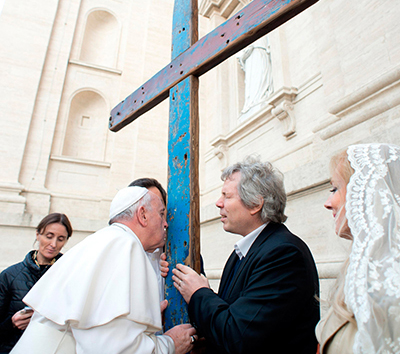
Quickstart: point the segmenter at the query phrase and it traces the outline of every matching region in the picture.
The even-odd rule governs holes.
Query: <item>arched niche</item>
[[[67,127],[63,147],[63,155],[66,156],[98,161],[104,161],[106,142],[107,137],[108,109],[105,100],[97,92],[86,90],[78,93],[72,98],[69,110]]]
[[[97,10],[90,13],[87,18],[85,30],[80,53],[80,61],[88,63],[112,68],[116,68],[119,46],[119,41],[120,33],[118,21],[112,14],[104,10]]]

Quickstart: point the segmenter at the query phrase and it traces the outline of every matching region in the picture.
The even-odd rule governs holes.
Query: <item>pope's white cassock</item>
[[[42,354],[65,353],[89,354],[150,353],[175,353],[174,342],[170,336],[154,334],[162,328],[157,278],[153,268],[137,236],[126,225],[115,223],[89,236],[61,257],[36,284],[23,300],[27,304],[35,310],[32,320],[21,339],[11,353],[15,354],[24,353]]]

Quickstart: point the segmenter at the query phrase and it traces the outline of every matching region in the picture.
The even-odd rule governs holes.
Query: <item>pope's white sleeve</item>
[[[165,296],[164,295],[164,289],[165,279],[162,277],[160,267],[160,261],[161,251],[162,250],[158,249],[152,253],[146,252],[146,254],[156,274],[158,283],[159,290],[159,294],[160,302],[164,300]]]
[[[142,354],[151,354],[155,353],[162,354],[175,354],[175,348],[172,338],[164,335],[160,336],[155,336],[154,334],[146,332],[147,326],[129,320],[125,318],[117,318],[104,325],[87,329],[78,329],[71,327],[76,343],[76,354],[99,354],[103,353],[124,354],[131,354],[135,353]]]
[[[157,335],[156,337],[157,342],[158,353],[164,353],[175,354],[175,345],[172,338],[166,335]]]

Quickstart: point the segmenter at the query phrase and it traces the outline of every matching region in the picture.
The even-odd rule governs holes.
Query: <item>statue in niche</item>
[[[241,114],[248,112],[252,108],[265,101],[273,92],[272,72],[271,61],[271,56],[268,38],[269,37],[265,36],[260,38],[239,52],[236,56],[242,69],[245,74],[245,102]]]

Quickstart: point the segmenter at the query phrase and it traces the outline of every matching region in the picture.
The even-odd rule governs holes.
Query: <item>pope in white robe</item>
[[[66,253],[37,283],[26,296],[23,301],[35,311],[28,327],[11,353],[15,354],[24,353],[40,354],[67,353],[87,354],[152,353],[185,353],[191,350],[195,332],[194,328],[188,324],[177,326],[168,331],[163,335],[155,335],[162,327],[157,277],[145,251],[150,251],[163,246],[167,224],[165,220],[165,207],[159,198],[154,194],[141,187],[127,187],[118,192],[111,205],[110,214],[110,225],[89,236]],[[126,214],[127,209],[132,209],[133,213]]]

